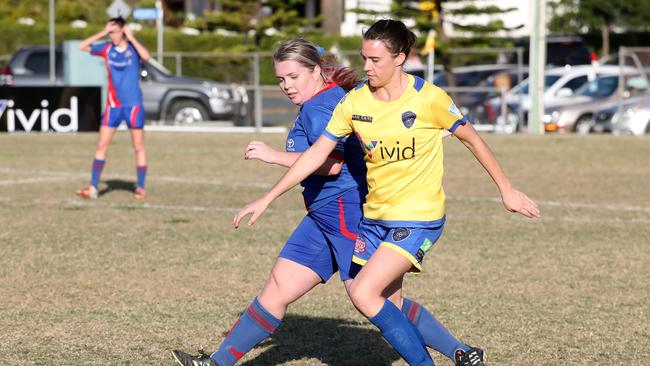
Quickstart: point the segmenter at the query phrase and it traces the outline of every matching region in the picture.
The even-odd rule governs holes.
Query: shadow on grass
[[[400,357],[383,339],[377,330],[361,326],[357,323],[333,318],[311,317],[292,315],[287,315],[278,331],[268,340],[264,342],[263,346],[270,347],[252,360],[243,363],[239,366],[260,366],[279,365],[291,361],[314,358],[329,366],[390,365]]]
[[[110,192],[119,190],[126,191],[133,193],[135,192],[135,181],[127,181],[116,179],[112,179],[104,182],[106,186],[105,188],[101,189],[98,193],[99,196],[102,196]]]

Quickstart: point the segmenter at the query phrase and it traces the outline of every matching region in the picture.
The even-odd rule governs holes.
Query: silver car
[[[650,132],[650,94],[645,94],[640,96],[629,99],[619,106],[619,102],[611,102],[605,105],[594,114],[590,131],[595,132],[609,132],[621,134],[625,134],[642,135]]]
[[[619,100],[617,95],[619,75],[607,75],[598,77],[579,88],[573,96],[546,105],[546,113],[543,118],[546,132],[574,132],[583,134],[589,133],[592,128],[592,118],[596,110],[602,108],[603,104]],[[631,98],[646,93],[648,89],[648,83],[646,77],[637,73],[624,75],[625,84],[623,95],[623,99]]]

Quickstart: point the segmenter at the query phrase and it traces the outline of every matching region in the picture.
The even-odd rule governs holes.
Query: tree
[[[607,56],[610,52],[610,45],[609,36],[613,27],[628,28],[647,28],[647,20],[650,16],[650,5],[649,1],[627,0],[560,0],[549,4],[552,14],[549,26],[551,31],[564,33],[568,32],[576,34],[588,32],[592,30],[600,30],[602,41],[601,56]]]
[[[358,13],[389,16],[399,19],[414,19],[416,30],[422,35],[426,35],[431,29],[437,33],[436,49],[438,58],[443,66],[449,86],[455,86],[455,81],[451,71],[452,55],[445,50],[455,47],[483,47],[494,46],[503,41],[503,37],[496,37],[497,34],[510,31],[517,28],[507,28],[500,19],[491,20],[486,23],[471,23],[465,21],[468,16],[481,15],[491,16],[506,13],[517,9],[515,8],[504,8],[478,0],[445,0],[425,1],[393,0],[389,13],[372,12],[356,9]],[[466,37],[451,38],[446,34],[445,25],[450,25],[465,34]]]
[[[307,20],[300,16],[299,9],[304,8],[304,0],[268,0],[264,1],[250,0],[220,0],[220,10],[206,13],[203,17],[196,20],[193,25],[200,29],[211,31],[221,29],[244,34],[254,33],[254,46],[259,47],[261,41],[265,36],[268,30],[272,29],[289,34],[295,34],[301,29],[309,24]]]

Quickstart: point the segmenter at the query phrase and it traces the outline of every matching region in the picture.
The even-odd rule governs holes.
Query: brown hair
[[[400,53],[404,53],[408,57],[411,48],[415,42],[417,37],[413,32],[409,30],[403,22],[397,20],[387,19],[383,19],[376,22],[368,29],[363,34],[363,40],[381,40],[394,57]]]
[[[313,71],[317,65],[321,68],[323,78],[327,81],[332,81],[348,92],[361,82],[354,69],[347,67],[338,67],[325,64],[321,56],[321,48],[310,42],[303,39],[295,39],[287,41],[281,43],[273,55],[273,61],[278,62],[292,60]]]

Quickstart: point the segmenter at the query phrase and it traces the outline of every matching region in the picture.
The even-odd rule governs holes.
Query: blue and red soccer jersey
[[[344,162],[340,174],[333,176],[323,176],[311,175],[300,184],[304,187],[303,195],[308,212],[286,243],[279,256],[308,267],[318,274],[325,283],[338,270],[341,280],[345,281],[354,277],[360,267],[352,262],[353,249],[362,215],[362,207],[367,191],[365,179],[365,165],[360,145],[355,136],[345,139],[340,139],[331,157]],[[286,151],[291,152],[304,152],[321,136],[338,102],[345,96],[346,92],[336,84],[332,83],[301,106],[300,112],[286,140]]]
[[[323,176],[311,175],[300,184],[304,187],[303,195],[306,207],[310,210],[316,209],[338,197],[344,192],[352,189],[358,190],[363,200],[367,192],[366,183],[366,169],[362,149],[355,135],[340,139],[330,157],[344,162],[340,174],[336,176]],[[330,83],[327,87],[303,104],[292,128],[287,136],[286,145],[286,152],[305,152],[322,135],[338,102],[345,96],[346,92],[334,83]]]
[[[110,42],[105,42],[91,45],[91,54],[104,58],[108,77],[108,92],[106,109],[102,118],[102,126],[106,126],[114,128],[118,126],[123,120],[126,120],[130,128],[142,128],[144,121],[144,111],[142,107],[142,92],[139,85],[140,75],[140,57],[135,48],[130,43],[124,50],[118,50],[116,46]]]

